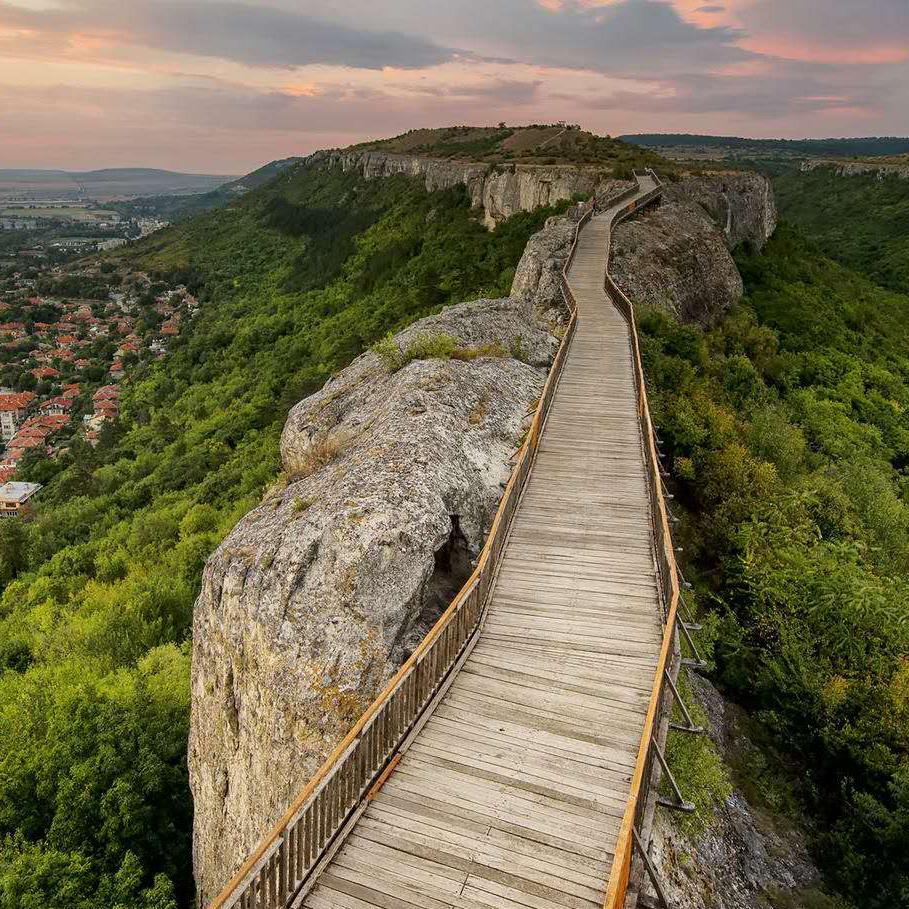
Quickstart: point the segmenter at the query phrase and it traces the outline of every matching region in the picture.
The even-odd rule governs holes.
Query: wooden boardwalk
[[[596,216],[582,229],[569,277],[580,315],[530,479],[513,522],[483,630],[447,692],[310,891],[297,901],[310,909],[479,909],[600,909],[610,872],[620,822],[626,808],[663,636],[650,529],[651,523],[628,326],[602,290],[612,210]],[[641,178],[641,195],[654,185]]]

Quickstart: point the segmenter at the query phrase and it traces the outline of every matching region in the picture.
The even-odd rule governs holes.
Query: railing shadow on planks
[[[473,573],[435,625],[211,904],[208,909],[281,909],[298,903],[347,831],[355,824],[374,794],[400,758],[402,747],[417,733],[452,680],[479,633],[512,518],[531,471],[545,421],[577,324],[577,305],[566,277],[575,253],[579,231],[596,210],[596,199],[584,204],[560,280],[571,315],[526,436]],[[660,749],[667,722],[666,681],[674,690],[679,648],[675,625],[678,613],[679,585],[662,489],[655,437],[650,419],[631,304],[607,274],[605,288],[627,320],[630,328],[644,453],[648,469],[655,556],[663,599],[664,637],[638,759],[632,779],[632,795],[621,826],[612,871],[607,883],[604,909],[621,909],[631,882],[640,876],[631,866],[636,847],[648,867],[650,861],[640,847],[647,838],[660,769],[665,766]],[[613,224],[658,198],[662,186],[651,170],[656,189],[616,212]],[[608,199],[603,207],[610,207],[639,192],[634,188]]]

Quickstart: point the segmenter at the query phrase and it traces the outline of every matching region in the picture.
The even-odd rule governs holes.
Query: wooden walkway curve
[[[628,202],[594,216],[581,231],[568,278],[578,306],[578,319],[531,473],[511,526],[481,633],[428,720],[409,741],[358,820],[294,905],[319,909],[600,909],[612,867],[617,837],[627,805],[664,635],[653,547],[647,469],[643,453],[629,325],[603,290],[612,215]],[[639,178],[639,197],[655,187],[649,177]]]

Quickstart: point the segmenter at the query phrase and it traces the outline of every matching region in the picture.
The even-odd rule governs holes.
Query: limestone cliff
[[[527,165],[515,164],[491,165],[373,151],[348,150],[318,151],[305,160],[306,166],[328,167],[339,166],[345,171],[356,171],[368,179],[397,174],[422,177],[428,191],[433,191],[463,184],[469,193],[472,205],[483,209],[485,222],[490,229],[514,213],[551,205],[579,194],[588,196],[602,189],[610,180],[610,172],[597,167],[573,165]]]
[[[280,442],[286,478],[236,527],[209,560],[195,609],[189,766],[194,802],[194,865],[202,904],[218,891],[425,632],[468,575],[481,548],[510,469],[508,459],[519,443],[559,340],[552,333],[564,316],[553,296],[552,281],[571,245],[572,223],[555,218],[530,246],[519,268],[514,298],[461,304],[411,326],[394,339],[405,360],[427,339],[450,334],[460,348],[451,359],[418,357],[394,372],[375,352],[366,353],[291,411]]]
[[[878,180],[883,180],[887,177],[896,177],[902,179],[909,179],[909,163],[880,163],[872,161],[856,162],[836,160],[826,160],[816,159],[803,161],[800,166],[800,170],[807,172],[822,168],[830,168],[839,176],[846,177],[850,176],[867,175],[875,176]]]
[[[667,186],[660,205],[646,213],[619,225],[615,233],[611,270],[626,293],[634,302],[664,307],[683,319],[707,324],[715,319],[740,299],[743,293],[742,281],[730,252],[738,243],[749,242],[761,249],[776,226],[776,213],[771,186],[767,178],[754,174],[724,174],[687,179]]]

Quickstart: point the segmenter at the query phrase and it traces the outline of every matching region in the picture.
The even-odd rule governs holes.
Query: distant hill
[[[191,194],[157,194],[133,199],[111,206],[125,215],[148,215],[175,221],[185,217],[219,208],[250,191],[266,183],[283,170],[303,160],[297,156],[273,161],[239,178],[229,179],[209,191]]]
[[[211,209],[228,202],[266,183],[283,170],[303,160],[299,157],[291,157],[273,161],[241,177],[227,181],[210,191],[186,200],[185,208],[186,212],[197,212]]]
[[[361,150],[377,150],[456,160],[466,160],[494,164],[511,162],[534,164],[590,164],[630,171],[634,167],[663,166],[666,162],[657,155],[618,139],[594,135],[575,125],[558,124],[519,126],[501,125],[493,127],[476,127],[460,126],[435,129],[416,129],[390,139],[363,143],[352,147]]]
[[[691,134],[632,134],[619,137],[622,141],[647,148],[690,150],[705,149],[728,150],[775,155],[838,157],[899,155],[909,152],[909,138],[894,137],[838,138],[790,140],[784,139],[759,139],[740,137]]]
[[[0,169],[0,199],[17,201],[78,200],[111,201],[117,199],[156,195],[180,195],[206,192],[237,178],[229,175],[190,174],[150,168],[111,168],[84,172],[57,170],[16,169]]]

